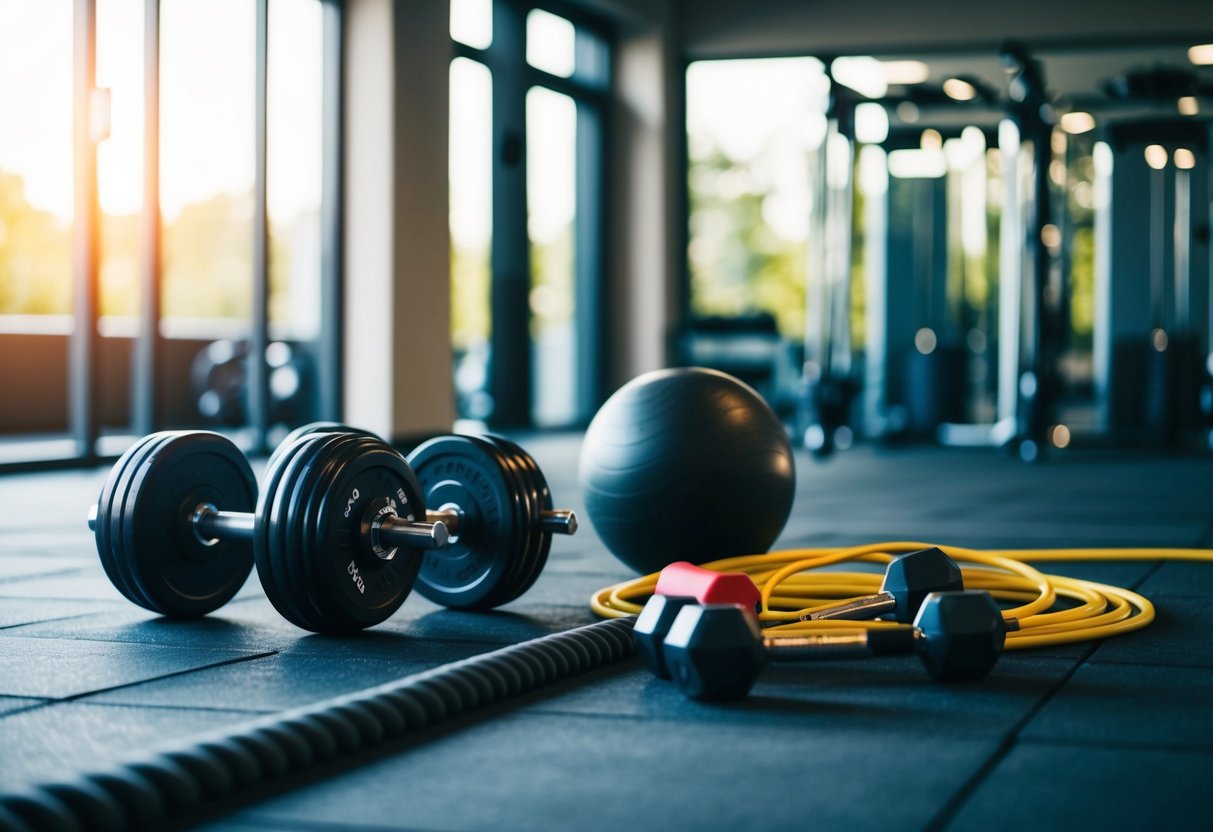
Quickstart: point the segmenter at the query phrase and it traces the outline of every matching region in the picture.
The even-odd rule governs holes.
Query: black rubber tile
[[[158,616],[129,603],[106,605],[104,612],[63,621],[51,621],[10,631],[24,637],[71,638],[173,646],[220,648],[261,652],[291,649],[315,636],[285,620],[263,597],[234,601],[203,619],[176,621]],[[464,612],[445,609],[413,594],[395,615],[366,633],[386,633],[404,637],[493,644],[509,644],[594,621],[588,606],[546,606],[523,599],[498,611]],[[41,608],[36,602],[19,599],[10,603],[29,606],[31,620]],[[0,598],[0,622],[4,621],[4,611],[9,600]]]
[[[90,600],[127,601],[113,586],[106,577],[99,564],[73,571],[67,574],[47,576],[36,580],[14,581],[0,583],[0,604],[6,598],[73,599]]]
[[[522,609],[536,605],[580,605],[589,610],[589,600],[592,594],[605,587],[636,576],[621,565],[615,572],[593,571],[572,573],[554,572],[544,572],[530,589],[520,598],[500,609],[507,610]]]
[[[21,697],[0,696],[0,718],[12,713],[45,704],[48,700],[35,698]]]
[[[1155,595],[1148,597],[1155,607],[1156,619],[1145,628],[1126,635],[1105,640],[1090,658],[1094,663],[1111,662],[1146,665],[1171,665],[1213,668],[1213,640],[1208,637],[1213,628],[1213,609],[1207,597]]]
[[[768,829],[805,827],[877,830],[921,828],[956,787],[994,751],[995,742],[970,739],[859,735],[847,731],[811,730],[796,726],[756,735],[753,726],[723,722],[702,726],[656,724],[643,720],[512,713],[433,735],[417,746],[345,773],[339,773],[235,815],[230,821],[355,822],[394,829],[499,830],[565,829],[594,830]],[[897,760],[897,777],[856,776],[874,770],[875,761]]]
[[[250,657],[257,654],[246,651],[158,646],[66,639],[7,637],[0,640],[0,695],[8,695],[62,699]]]
[[[463,642],[482,642],[488,644],[509,644],[596,621],[587,604],[563,606],[533,603],[529,595],[498,610],[477,612],[451,610],[434,604],[414,592],[391,618],[366,632],[391,633],[411,637]],[[264,639],[281,647],[295,643],[311,634],[296,627],[281,617],[266,600],[250,599],[228,605],[209,617],[254,631],[263,627]]]
[[[768,731],[793,727],[818,730],[848,730],[860,735],[910,735],[959,738],[998,737],[1020,722],[1072,667],[1072,662],[1016,656],[1006,658],[985,680],[960,684],[943,684],[932,681],[913,658],[768,666],[747,699],[734,703],[702,703],[685,698],[673,682],[656,678],[642,669],[597,678],[561,696],[538,703],[534,708],[545,712],[610,715],[689,723],[749,725]]]
[[[592,573],[602,575],[606,583],[614,582],[634,577],[635,573],[614,558],[596,538],[590,540],[592,531],[584,526],[574,540],[555,538],[549,558],[544,568],[543,577],[567,573],[580,574]]]
[[[308,633],[291,625],[279,616],[262,616],[254,620],[247,614],[250,606],[246,604],[230,604],[212,615],[200,619],[174,620],[160,616],[128,602],[122,605],[111,605],[104,611],[68,619],[34,624],[10,631],[14,635],[33,638],[55,638],[194,648],[265,652],[285,649]]]
[[[1046,574],[1052,574],[1132,589],[1157,568],[1157,561],[1138,561],[1094,561],[1028,562],[1031,566]]]
[[[1205,598],[1213,597],[1213,551],[1208,562],[1167,561],[1140,586],[1140,591],[1148,597],[1182,595],[1201,596]]]
[[[390,682],[419,671],[492,649],[487,645],[460,644],[407,638],[385,634],[368,634],[362,637],[335,639],[312,636],[311,641],[291,651],[148,682],[98,694],[86,701],[124,704],[195,707],[221,707],[260,712],[274,711],[309,703]]]
[[[286,832],[383,832],[387,827],[376,825],[368,825],[350,821],[336,822],[324,822],[306,821],[299,819],[289,819],[281,820],[262,816],[254,817],[233,818],[197,825],[193,828],[204,829],[208,832],[261,832],[261,830],[282,830]],[[409,830],[409,832],[435,832],[432,830]]]
[[[1208,707],[1213,698],[1213,674],[1204,668],[1158,667],[1114,664],[1088,664],[1079,668],[1067,683],[1024,728],[1023,737],[1048,742],[1081,743],[1200,748],[1213,751],[1213,708]]]
[[[92,565],[90,561],[79,558],[50,558],[33,555],[14,554],[11,549],[0,557],[0,585],[17,580],[25,580],[43,576],[69,574],[76,571],[88,568]]]
[[[1029,829],[1080,830],[1115,829],[1213,829],[1213,804],[1208,799],[1208,775],[1213,769],[1213,754],[1191,751],[1055,746],[1028,742],[1018,744],[970,796],[946,828],[952,830],[982,830],[986,832],[1022,832]]]
[[[249,714],[212,709],[203,710],[111,707],[69,703],[58,703],[10,715],[0,721],[0,790],[53,779],[60,780],[75,772],[100,768],[114,761],[174,740],[249,719]]]
[[[4,553],[20,555],[34,554],[46,560],[68,563],[79,561],[93,563],[97,561],[95,538],[87,529],[82,518],[79,531],[63,529],[58,526],[62,519],[52,517],[46,524],[34,524],[18,530],[0,528],[0,532],[8,543]]]
[[[42,622],[60,621],[90,614],[100,610],[118,610],[122,606],[114,602],[69,600],[59,599],[13,598],[0,597],[0,636],[21,634],[16,629]]]
[[[597,620],[590,611],[588,605],[550,605],[535,603],[526,596],[520,600],[497,610],[482,612],[470,612],[451,610],[420,602],[411,606],[412,599],[394,616],[376,629],[406,634],[413,637],[482,642],[490,644],[510,644],[583,625]]]
[[[780,539],[780,545],[829,545],[838,540],[847,545],[897,541],[915,541],[937,545],[953,545],[980,549],[1192,546],[1203,531],[1203,523],[1195,520],[1183,528],[1169,527],[1156,529],[1122,517],[1113,524],[1099,522],[1042,524],[1020,517],[993,518],[983,521],[967,518],[926,522],[914,512],[899,523],[882,512],[878,519],[843,515],[824,518],[801,536],[790,536]]]

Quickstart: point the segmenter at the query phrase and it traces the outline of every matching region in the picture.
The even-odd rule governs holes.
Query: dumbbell
[[[534,583],[546,563],[553,534],[574,535],[579,524],[574,511],[554,508],[550,489],[537,463],[524,449],[503,437],[492,435],[475,436],[449,435],[422,442],[406,459],[423,489],[427,523],[444,523],[451,537],[441,556],[424,557],[415,588],[429,600],[454,609],[488,609],[508,603],[523,594]],[[372,432],[331,422],[316,422],[294,429],[271,455],[266,471],[273,470],[281,456],[298,440],[317,432],[351,433],[376,438]]]
[[[632,633],[637,652],[651,672],[662,678],[670,678],[662,656],[662,643],[679,610],[689,603],[708,604],[733,603],[758,609],[759,591],[748,576],[742,573],[722,573],[678,561],[662,570],[652,596],[637,619]],[[891,618],[902,623],[911,623],[925,598],[932,592],[950,592],[964,589],[960,567],[936,546],[898,556],[888,565],[879,593],[858,598],[804,615],[801,620],[873,618],[883,613],[891,613]]]
[[[887,567],[879,592],[811,612],[801,616],[804,621],[836,619],[854,620],[875,618],[884,615],[897,622],[906,623],[913,621],[926,597],[933,592],[952,592],[964,590],[961,568],[937,546],[902,555],[892,560]]]
[[[281,459],[259,496],[249,461],[228,438],[209,432],[162,432],[141,439],[121,457],[108,478],[90,518],[103,568],[119,591],[140,606],[174,618],[205,615],[228,601],[245,581],[255,560],[261,582],[274,606],[296,625],[319,632],[347,632],[380,623],[397,609],[411,589],[421,562],[415,551],[442,549],[449,534],[444,524],[417,522],[425,514],[421,487],[401,455],[389,446],[370,437],[317,433],[296,443]]]
[[[687,605],[680,610],[662,646],[666,664],[679,687],[690,698],[713,701],[744,699],[767,661],[798,661],[894,654],[917,654],[930,675],[941,682],[984,678],[996,663],[1004,646],[1006,630],[998,604],[984,591],[931,593],[922,604],[913,626],[818,633],[780,638],[764,637],[753,614],[739,605]]]
[[[687,562],[675,562],[664,568],[659,576],[654,592],[636,619],[631,633],[636,652],[650,671],[660,678],[670,678],[663,654],[663,643],[672,623],[682,608],[691,604],[736,604],[757,612],[760,597],[758,589],[747,575],[709,570]]]
[[[314,432],[289,444],[269,468],[259,499],[249,462],[230,441],[214,433],[156,433],[139,441],[115,464],[90,518],[104,570],[122,594],[146,608],[171,617],[195,617],[218,609],[236,593],[256,561],[261,582],[274,606],[295,625],[319,632],[352,631],[382,622],[400,606],[423,569],[424,552],[451,554],[458,583],[437,586],[463,608],[486,608],[512,599],[530,586],[546,559],[547,549],[526,539],[524,549],[488,547],[503,537],[483,536],[484,546],[445,547],[450,535],[444,522],[424,522],[424,491],[417,477],[400,453],[371,435]],[[516,530],[523,524],[479,503],[466,507],[459,518],[468,529]],[[517,491],[493,493],[498,502],[511,506],[528,505],[539,498]]]

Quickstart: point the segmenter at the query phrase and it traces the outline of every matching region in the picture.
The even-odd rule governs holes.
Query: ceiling
[[[937,89],[947,77],[966,76],[985,84],[1004,100],[1009,82],[997,50],[1007,40],[1021,41],[1041,66],[1048,95],[1060,108],[1092,111],[1101,120],[1180,118],[1175,98],[1118,100],[1105,94],[1104,82],[1134,70],[1168,67],[1191,73],[1203,92],[1197,121],[1213,116],[1213,67],[1194,67],[1187,57],[1188,46],[1213,42],[1213,5],[1206,0],[1154,0],[1148,4],[1137,0],[1019,0],[1009,3],[944,0],[868,0],[846,3],[817,0],[761,0],[745,4],[729,0],[680,0],[672,16],[686,56],[691,59],[809,55],[827,58],[864,53],[884,60],[911,59],[927,62],[930,78],[917,90],[890,86],[889,98]],[[1002,102],[984,105],[979,101],[959,105],[947,99],[919,107],[923,123],[994,123],[1002,116]]]

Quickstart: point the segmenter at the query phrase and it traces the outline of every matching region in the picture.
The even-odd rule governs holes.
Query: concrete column
[[[450,254],[448,204],[449,3],[444,0],[350,0],[346,6],[345,164],[344,421],[401,440],[450,430],[455,418],[450,329]]]
[[[668,365],[668,337],[682,309],[681,287],[685,258],[685,163],[682,157],[684,74],[671,26],[658,15],[624,30],[617,41],[616,62],[617,97],[612,114],[614,148],[610,181],[612,210],[608,246],[611,252],[609,278],[613,320],[621,323],[611,332],[607,387],[609,392],[635,375]]]

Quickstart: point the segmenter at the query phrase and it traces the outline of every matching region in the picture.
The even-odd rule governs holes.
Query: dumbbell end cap
[[[445,547],[449,541],[450,537],[450,533],[448,528],[445,523],[441,522],[433,523],[433,528],[430,534],[435,549],[441,549]]]
[[[881,586],[882,594],[887,593],[894,601],[894,607],[888,617],[901,623],[912,623],[929,594],[933,592],[951,592],[964,590],[962,571],[957,563],[938,547],[931,547],[902,555],[890,563]]]
[[[579,523],[576,513],[572,510],[549,510],[542,513],[542,525],[544,530],[550,534],[574,535],[578,531]]]
[[[968,590],[955,592],[932,593],[928,595],[915,621],[915,625],[923,635],[919,655],[929,674],[938,681],[963,681],[983,678],[993,669],[1004,648],[1007,628],[999,605],[987,591]]]
[[[659,678],[670,679],[670,674],[665,661],[663,651],[664,641],[679,611],[685,606],[696,603],[694,597],[654,595],[646,603],[636,620],[632,632],[633,643],[637,654],[651,673]]]
[[[96,529],[99,508],[97,504],[92,504],[89,509],[87,516],[87,521],[88,527],[91,531],[95,531]]]
[[[664,656],[671,677],[689,698],[706,701],[731,701],[746,698],[767,658],[757,620],[747,607],[733,604],[691,605],[681,608],[664,643]]]

